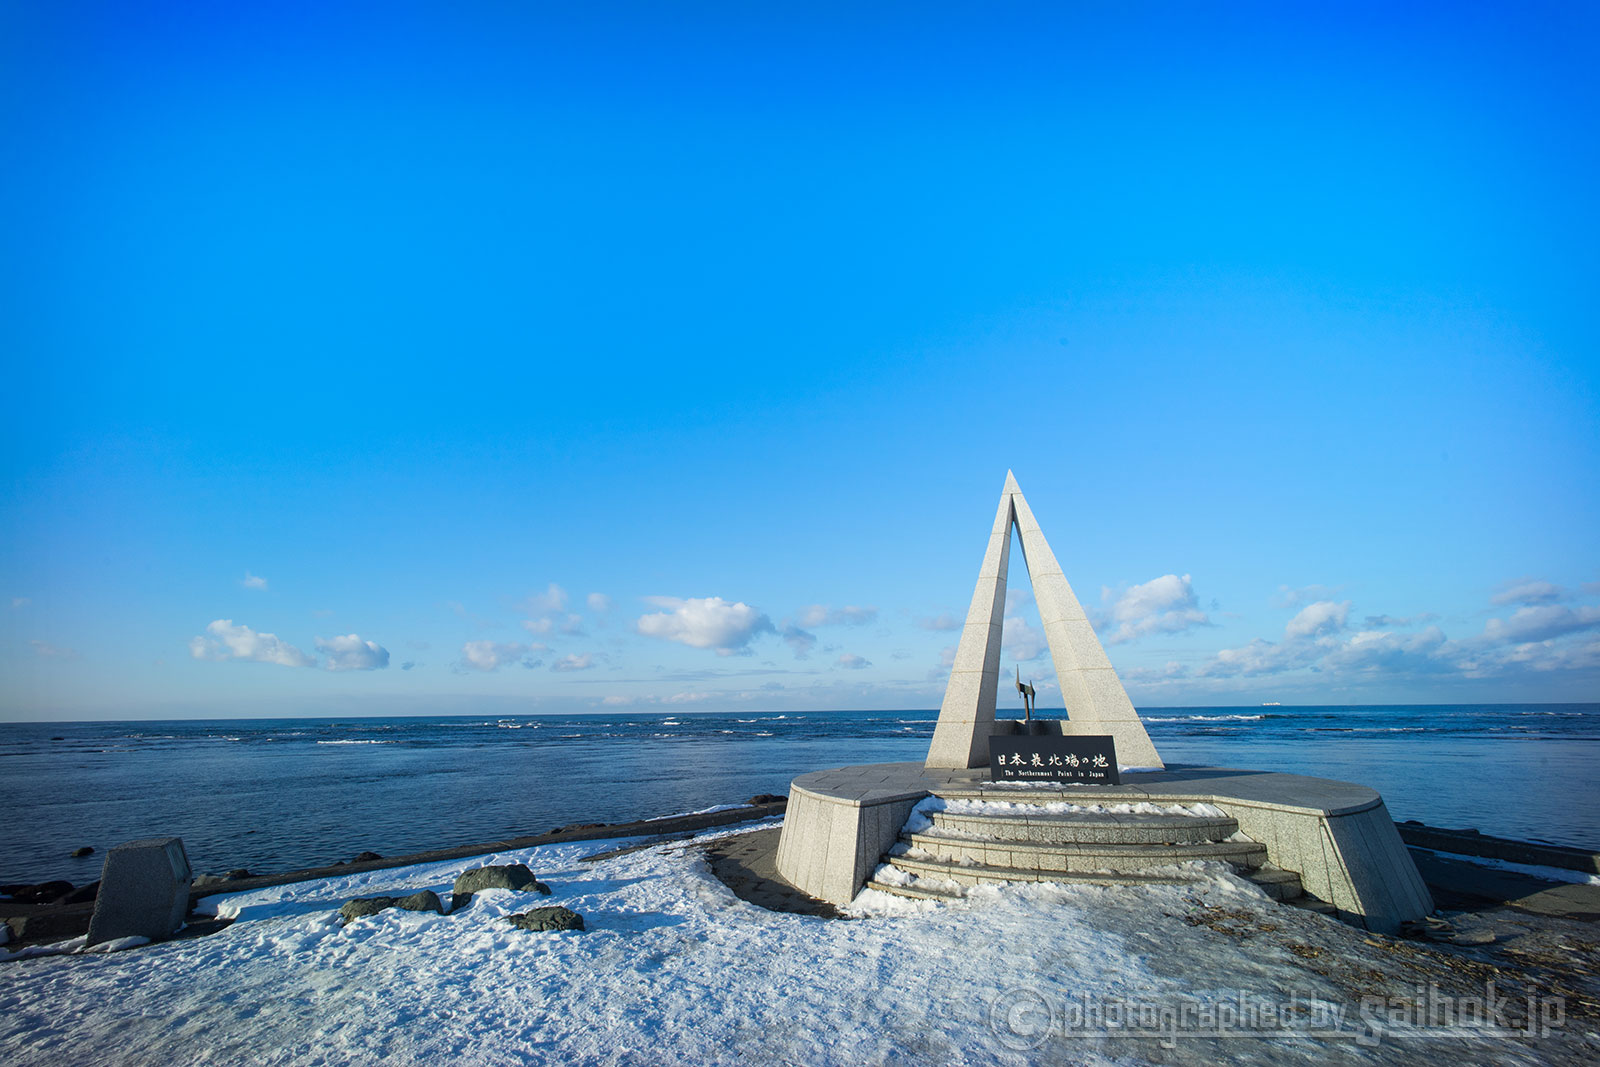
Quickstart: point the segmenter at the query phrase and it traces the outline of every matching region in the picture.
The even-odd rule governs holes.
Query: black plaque
[[[1120,785],[1113,737],[1109,735],[1058,736],[1054,735],[992,735],[990,739],[991,769],[993,781],[1060,781],[1110,785]]]

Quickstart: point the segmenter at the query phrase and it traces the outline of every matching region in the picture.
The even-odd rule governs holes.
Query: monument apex
[[[1008,472],[926,761],[927,768],[961,769],[989,766],[989,739],[994,730],[1011,533],[1016,528],[1067,716],[1058,726],[1063,735],[1110,735],[1114,740],[1120,765],[1158,770],[1164,766],[1089,621],[1055,557],[1012,472]]]

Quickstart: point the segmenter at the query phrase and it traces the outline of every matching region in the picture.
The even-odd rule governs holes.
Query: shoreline
[[[633,837],[651,837],[663,840],[692,835],[701,831],[781,815],[787,807],[786,798],[713,811],[663,816],[615,824],[584,823],[540,834],[373,859],[351,861],[287,872],[217,880],[203,884],[191,883],[189,902],[191,917],[196,902],[205,897],[451,860],[554,844]],[[0,952],[67,939],[86,933],[95,906],[93,898],[67,903],[56,901],[31,903],[0,896],[0,921],[12,931]],[[73,889],[74,896],[88,886]]]
[[[977,887],[970,899],[934,905],[870,891],[846,909],[822,909],[776,875],[777,818],[786,804],[775,802],[616,824],[576,826],[526,838],[398,856],[200,886],[190,900],[210,895],[177,938],[142,950],[84,959],[65,945],[13,956],[1,971],[0,1047],[28,1052],[33,1035],[55,1026],[101,1062],[170,1062],[178,1054],[170,1019],[202,1020],[217,1048],[282,1049],[287,1029],[303,1051],[322,1047],[330,1033],[371,1052],[370,1063],[391,1062],[394,1041],[448,1055],[544,1042],[571,1061],[610,1062],[593,1053],[593,1034],[625,1017],[637,1024],[634,1048],[669,1038],[706,1063],[703,1031],[731,1021],[718,1046],[728,1049],[757,1032],[788,1051],[779,1059],[812,1063],[817,1048],[787,1044],[784,1035],[838,1025],[842,1002],[858,1035],[921,1052],[924,1028],[884,1037],[880,998],[892,998],[890,1017],[911,1018],[955,989],[995,980],[1055,1003],[1134,1003],[1174,1011],[1183,1006],[1271,1004],[1281,1020],[1247,1036],[1287,1040],[1286,1052],[1312,1038],[1321,1063],[1371,1063],[1358,1045],[1390,1041],[1427,1067],[1456,1063],[1427,1054],[1436,1035],[1472,1042],[1477,1061],[1588,1065],[1600,1038],[1600,886],[1553,883],[1416,849],[1439,865],[1430,880],[1440,910],[1392,934],[1375,933],[1240,889],[1231,875],[1190,887],[1153,886],[1144,891],[1052,884]],[[494,898],[438,915],[389,910],[380,918],[341,922],[339,901],[447,889],[473,859],[496,853],[493,863],[525,863],[589,924],[585,933],[507,935],[505,923],[526,901]],[[1007,1046],[994,1007],[957,995],[946,1038],[977,1062]],[[1511,1007],[1493,1032],[1417,1014],[1420,1006],[1484,1004],[1490,996]],[[1232,1046],[1196,1023],[1192,1054],[1156,1062],[1217,1063]],[[732,1003],[809,1021],[807,1027],[755,1026]],[[1137,1063],[1154,1035],[1102,1034]],[[1301,1031],[1310,1004],[1337,1025]],[[1503,1058],[1511,1045],[1537,1040],[1533,1059]],[[877,990],[861,1004],[835,996],[841,987]],[[126,996],[149,1025],[130,1036]],[[207,980],[220,966],[231,975],[226,997]],[[1063,1030],[1054,1057],[1079,1045]],[[1412,1021],[1372,1015],[1376,1003]],[[1025,940],[1028,952],[988,951]],[[901,980],[880,982],[887,965]]]
[[[1531,871],[1492,866],[1497,860],[1600,873],[1600,854],[1567,847],[1495,837],[1477,831],[1436,828],[1411,820],[1396,823],[1440,911],[1475,914],[1506,907],[1530,915],[1592,923],[1600,922],[1600,884],[1556,880]],[[763,796],[741,806],[616,823],[581,823],[538,834],[399,855],[370,858],[270,874],[218,878],[191,884],[189,936],[205,936],[220,927],[192,913],[201,898],[548,845],[639,837],[651,844],[693,836],[705,830],[780,816],[787,810],[787,799]],[[0,919],[10,930],[5,952],[79,936],[86,931],[95,906],[92,895],[86,899],[30,903],[8,897],[0,898]],[[789,885],[762,856],[746,850],[735,862],[725,855],[714,857],[713,872],[741,898],[771,909],[823,916],[838,915],[837,910]],[[96,882],[62,894],[79,897]]]

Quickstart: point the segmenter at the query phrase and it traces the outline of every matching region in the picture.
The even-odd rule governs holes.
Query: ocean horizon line
[[[653,704],[634,707],[556,711],[529,710],[508,713],[498,709],[474,712],[451,711],[441,712],[396,710],[329,713],[271,713],[171,715],[136,715],[121,717],[0,719],[0,727],[119,723],[300,720],[309,721],[337,721],[348,718],[375,719],[400,718],[415,719],[528,718],[560,718],[645,715],[658,717],[762,715],[766,716],[938,714],[939,707],[762,709],[663,709]],[[1282,702],[1134,705],[1138,713],[1198,710],[1270,709],[1293,710],[1340,708],[1495,708],[1518,707],[1562,708],[1600,707],[1600,701],[1399,701],[1391,702],[1299,703]],[[1021,709],[997,709],[996,719],[1022,718]],[[1049,708],[1035,709],[1035,717],[1050,718],[1066,709]]]

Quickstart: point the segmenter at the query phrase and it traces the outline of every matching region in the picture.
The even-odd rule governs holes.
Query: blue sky
[[[1312,13],[1276,5],[700,5],[465,4],[11,4],[0,18],[0,293],[5,406],[0,514],[0,718],[936,707],[1007,468],[1016,476],[1138,705],[1600,700],[1600,358],[1597,354],[1597,12],[1591,4],[1349,6]],[[1036,617],[1017,595],[1005,657],[1053,693]]]

